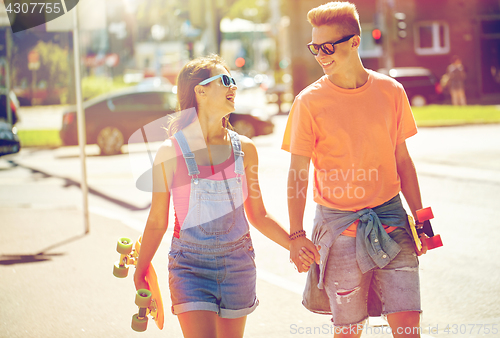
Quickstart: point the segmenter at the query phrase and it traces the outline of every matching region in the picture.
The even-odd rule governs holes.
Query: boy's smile
[[[335,51],[332,55],[325,54],[320,48],[318,55],[314,57],[323,69],[325,75],[332,75],[335,70],[340,62],[342,61],[342,57],[346,55],[346,42],[335,45]],[[321,25],[323,26],[313,27],[312,34],[312,42],[316,44],[320,44],[333,41],[337,41],[343,37],[341,30],[335,25]]]

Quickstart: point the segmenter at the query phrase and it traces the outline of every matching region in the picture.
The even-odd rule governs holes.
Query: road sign
[[[38,70],[40,66],[39,53],[35,50],[31,50],[28,55],[28,69],[31,70]]]

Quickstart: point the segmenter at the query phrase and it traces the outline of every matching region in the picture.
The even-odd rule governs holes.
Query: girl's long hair
[[[194,59],[189,62],[183,67],[178,75],[176,83],[177,85],[177,112],[173,118],[172,117],[165,129],[169,138],[173,135],[195,121],[197,117],[198,105],[194,88],[202,81],[210,77],[212,69],[219,65],[224,67],[229,72],[227,65],[221,57],[215,54]],[[231,128],[228,120],[230,115],[226,115],[223,120],[223,126]]]

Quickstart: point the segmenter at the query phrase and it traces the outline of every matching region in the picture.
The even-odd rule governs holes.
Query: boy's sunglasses
[[[310,52],[316,57],[319,53],[320,49],[325,54],[330,55],[334,54],[335,50],[335,45],[338,44],[342,43],[349,40],[353,37],[355,36],[355,34],[344,37],[336,42],[329,42],[318,45],[319,44],[309,43],[307,46]]]
[[[199,83],[199,85],[205,85],[219,78],[222,78],[222,84],[227,87],[231,87],[229,86],[234,85],[236,86],[236,83],[234,79],[234,78],[227,76],[229,75],[224,74],[220,74],[209,78]]]

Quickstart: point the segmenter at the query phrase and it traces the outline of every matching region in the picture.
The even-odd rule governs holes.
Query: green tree
[[[51,42],[47,42],[39,41],[34,49],[40,54],[40,67],[37,74],[37,79],[47,81],[47,87],[48,97],[54,96],[56,88],[65,88],[67,85],[67,77],[69,76],[70,68],[68,61],[68,50],[62,48],[58,45]],[[65,101],[65,98],[60,98],[64,101]]]
[[[239,18],[252,21],[258,23],[263,23],[268,21],[270,14],[269,9],[269,5],[268,0],[237,0],[230,8],[226,15],[229,19]]]

